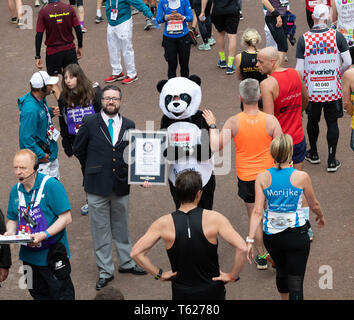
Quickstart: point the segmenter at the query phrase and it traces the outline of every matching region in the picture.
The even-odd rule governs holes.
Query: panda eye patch
[[[184,101],[189,105],[191,101],[191,97],[190,95],[186,93],[182,93],[181,95],[180,93],[180,99]]]
[[[168,105],[172,100],[173,99],[172,95],[167,95],[165,98],[165,105]]]

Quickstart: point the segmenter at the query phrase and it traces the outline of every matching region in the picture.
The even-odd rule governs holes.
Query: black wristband
[[[275,11],[271,12],[272,16],[277,17],[280,15],[278,11],[277,10],[273,10]]]
[[[35,56],[35,58],[36,60],[41,58],[41,56]]]
[[[155,280],[159,280],[160,279],[163,272],[164,271],[160,268],[158,273],[154,278]]]

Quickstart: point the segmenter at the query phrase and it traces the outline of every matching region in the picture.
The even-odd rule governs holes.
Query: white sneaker
[[[39,0],[35,0],[35,5],[33,6],[38,7],[40,6],[40,1]]]
[[[88,213],[88,204],[85,204],[85,205],[81,207],[81,215],[87,215]]]
[[[204,43],[199,46],[199,50],[206,51],[211,50],[211,48],[209,44],[207,42],[206,44]]]
[[[216,40],[215,39],[211,37],[211,38],[208,39],[208,43],[210,46],[214,46],[212,45],[216,44]]]

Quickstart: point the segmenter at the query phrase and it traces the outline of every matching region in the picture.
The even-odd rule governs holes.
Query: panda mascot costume
[[[198,206],[204,209],[212,210],[215,186],[215,177],[213,173],[214,163],[209,143],[209,128],[199,109],[202,97],[201,89],[200,85],[201,81],[199,77],[193,74],[189,78],[181,77],[177,77],[166,80],[161,80],[157,85],[157,89],[160,94],[159,103],[161,109],[164,115],[161,120],[161,130],[167,130],[169,143],[168,147],[163,154],[171,164],[169,175],[169,183],[171,194],[174,200],[177,210],[180,206],[180,203],[176,196],[174,187],[176,178],[179,172],[187,169],[196,171],[201,174],[203,185],[203,191],[201,199]]]

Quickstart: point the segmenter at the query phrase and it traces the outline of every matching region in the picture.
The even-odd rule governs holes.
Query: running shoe
[[[17,24],[17,17],[13,17],[12,19],[11,17],[11,23],[13,24]]]
[[[131,15],[135,15],[139,13],[139,10],[138,10],[134,8],[132,8],[131,11]]]
[[[234,65],[230,65],[232,66],[227,66],[226,70],[226,74],[229,75],[233,74],[233,72],[234,74],[236,70],[236,66]]]
[[[211,37],[211,38],[208,39],[208,43],[211,47],[212,46],[216,43],[216,40],[215,39]]]
[[[137,74],[136,76],[132,78],[128,77],[127,77],[121,82],[124,84],[129,84],[138,80]]]
[[[17,27],[19,27],[24,26],[24,22],[23,18],[21,18],[17,20]]]
[[[152,20],[150,19],[146,19],[146,23],[144,27],[144,30],[150,30],[150,29],[153,25]]]
[[[122,72],[118,75],[112,75],[109,77],[103,80],[107,83],[111,83],[119,80],[123,80],[125,77],[123,72]]]
[[[272,268],[275,268],[276,266],[274,261],[271,257],[269,253],[267,253],[266,258],[266,260],[270,263],[271,263]]]
[[[206,51],[211,50],[211,45],[210,47],[209,43],[204,43],[198,46],[199,50]]]
[[[244,17],[242,12],[240,9],[239,14],[239,20],[244,20]]]
[[[86,26],[81,25],[81,29],[82,33],[86,33],[87,31],[88,30],[84,27]]]
[[[316,151],[316,153],[315,153],[310,150],[309,150],[306,152],[305,159],[306,160],[313,164],[318,164],[320,163],[320,159]]]
[[[190,29],[189,34],[191,39],[191,43],[196,46],[198,43],[193,31],[191,30]]]
[[[104,20],[102,16],[96,16],[95,21],[96,24],[98,24],[104,21]]]
[[[33,6],[38,7],[40,6],[40,1],[39,0],[35,0],[35,5]]]
[[[256,262],[257,269],[262,270],[266,270],[268,268],[267,264],[266,255],[262,256],[257,255],[256,259],[255,260],[255,264]]]
[[[198,38],[201,36],[199,34],[194,27],[193,27],[191,28],[193,32],[195,37]]]
[[[223,69],[227,68],[227,64],[225,60],[218,59],[217,66],[218,67],[222,69]]]
[[[85,204],[85,205],[81,207],[81,215],[87,215],[88,213],[88,204]]]
[[[338,160],[334,160],[328,163],[327,172],[336,172],[341,165],[341,162]]]

